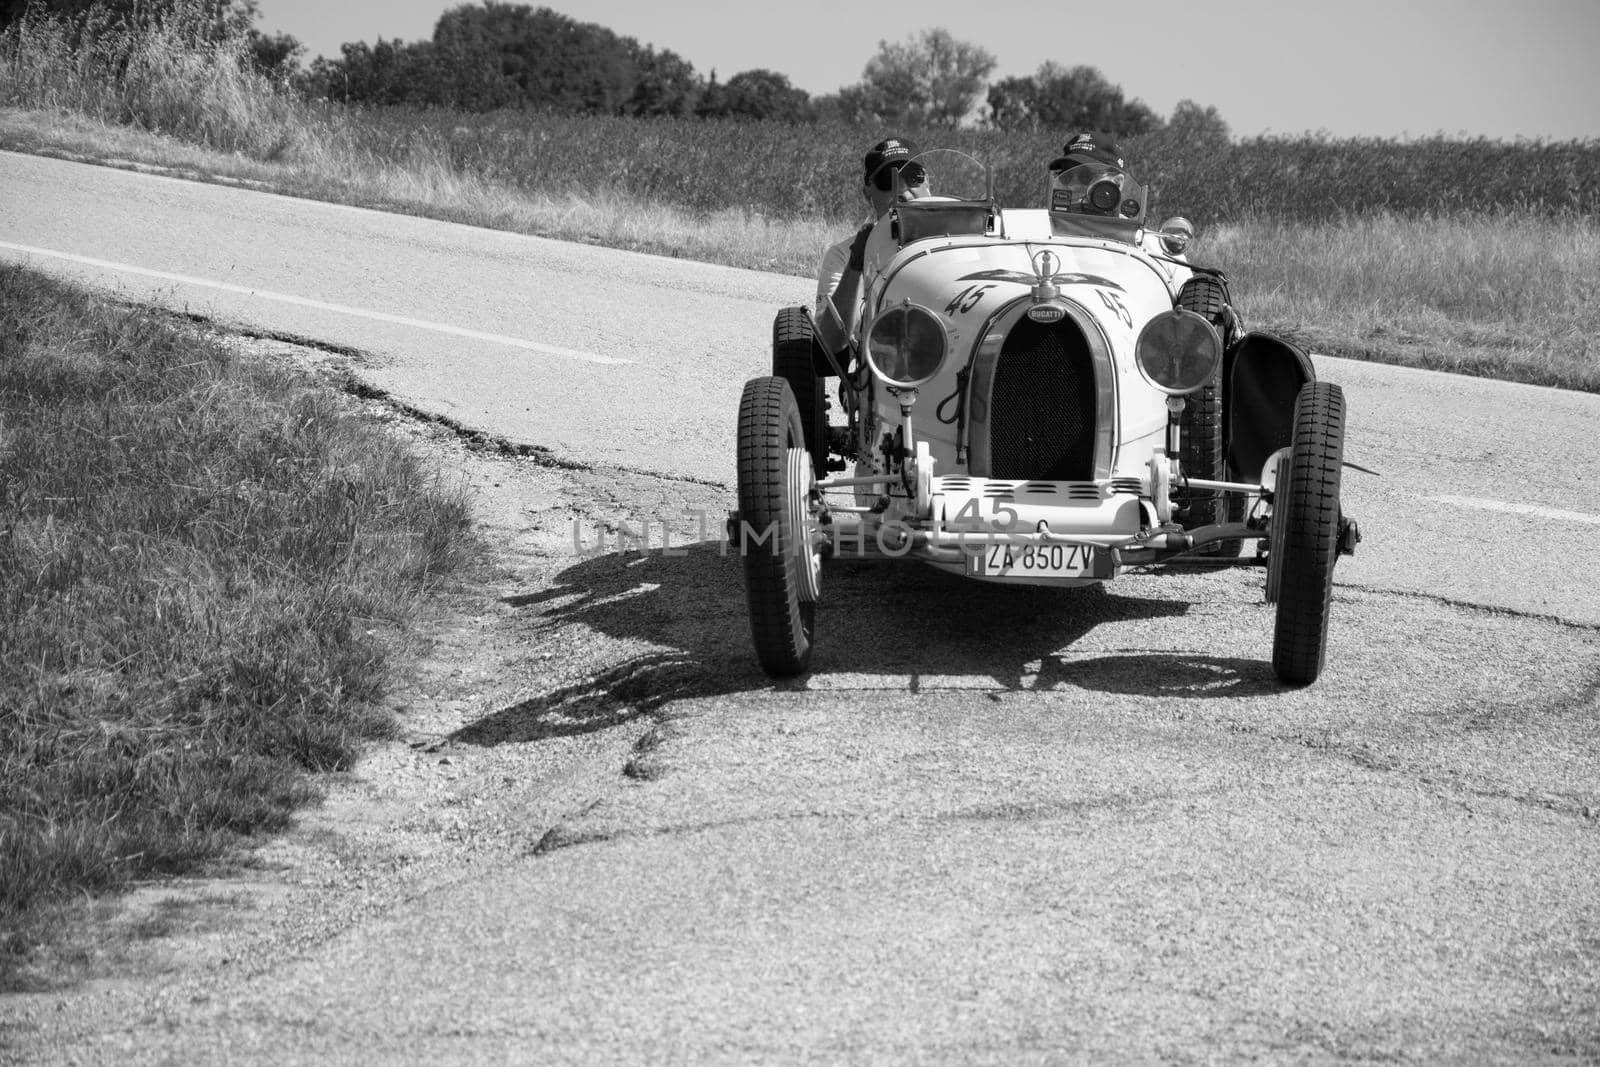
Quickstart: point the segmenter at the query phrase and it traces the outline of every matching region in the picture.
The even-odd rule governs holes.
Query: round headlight
[[[868,336],[867,357],[872,370],[890,385],[910,389],[933,377],[944,360],[948,347],[945,329],[940,319],[930,311],[917,305],[906,303],[883,310],[875,319]]]
[[[1179,309],[1163,313],[1151,319],[1140,333],[1136,346],[1136,360],[1141,372],[1156,388],[1171,395],[1191,393],[1207,384],[1215,374],[1222,358],[1223,346],[1217,330],[1207,319],[1193,312]]]

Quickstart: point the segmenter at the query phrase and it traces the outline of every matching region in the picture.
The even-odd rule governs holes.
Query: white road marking
[[[1473,508],[1565,522],[1574,522],[1600,526],[1600,515],[1549,508],[1533,505],[1509,503],[1490,499],[1452,496],[1431,496],[1434,501],[1460,507]]]
[[[0,241],[0,247],[22,253],[182,284],[197,286],[289,304],[476,340],[505,345],[540,354],[604,365],[629,365],[634,361],[549,345],[518,338],[314,300],[296,296],[114,262],[29,246]]]

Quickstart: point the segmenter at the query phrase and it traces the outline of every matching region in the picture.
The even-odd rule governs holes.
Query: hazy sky
[[[1600,137],[1600,0],[1178,0],[1027,2],[1019,0],[933,0],[897,5],[825,0],[768,5],[750,0],[550,0],[542,5],[681,55],[704,77],[714,69],[721,79],[754,67],[777,70],[814,95],[857,81],[880,40],[900,41],[924,29],[943,26],[959,39],[985,46],[999,61],[994,77],[1031,74],[1043,61],[1096,66],[1126,93],[1166,116],[1181,98],[1216,106],[1236,135],[1325,131],[1333,135],[1534,137],[1559,139]],[[264,30],[291,32],[315,54],[338,56],[341,42],[428,38],[438,16],[461,0],[259,0]]]

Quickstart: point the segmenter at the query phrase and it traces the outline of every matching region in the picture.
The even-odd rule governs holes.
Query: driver
[[[1086,132],[1074,135],[1063,148],[1063,155],[1050,162],[1050,210],[1114,218],[1123,218],[1120,195],[1108,203],[1096,203],[1095,187],[1101,183],[1116,184],[1119,190],[1123,188],[1120,180],[1127,167],[1120,148],[1114,141],[1101,135]],[[1244,320],[1231,302],[1225,277],[1219,272],[1213,272],[1220,282],[1223,299],[1222,308],[1208,311],[1207,316],[1219,330],[1226,345],[1230,345],[1245,332]]]
[[[918,154],[918,147],[906,138],[890,137],[874,145],[864,156],[863,194],[870,205],[872,219],[855,233],[828,248],[819,264],[816,304],[813,317],[822,341],[831,352],[837,353],[845,348],[853,331],[863,266],[864,250],[874,222],[883,216],[897,200],[919,199],[930,194],[926,169],[911,159]]]
[[[1121,149],[1114,141],[1094,133],[1084,132],[1073,135],[1063,147],[1063,154],[1049,163],[1050,179],[1050,210],[1117,217],[1120,209],[1120,193],[1113,203],[1101,205],[1094,202],[1090,182],[1108,177],[1107,169],[1125,170],[1125,163]],[[1092,170],[1073,173],[1077,167],[1088,165]]]

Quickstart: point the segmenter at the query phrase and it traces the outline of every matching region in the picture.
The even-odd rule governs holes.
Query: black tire
[[[1221,368],[1207,385],[1189,396],[1180,423],[1180,465],[1185,475],[1199,479],[1226,481],[1221,372]],[[1225,521],[1244,521],[1245,498],[1212,490],[1187,490],[1178,492],[1174,500],[1182,510],[1178,518],[1187,530]],[[1228,332],[1228,294],[1221,280],[1200,274],[1183,284],[1175,306],[1204,316],[1225,340]],[[1214,558],[1231,558],[1240,555],[1242,540],[1216,542],[1197,551],[1196,555]]]
[[[1280,485],[1274,497],[1272,553],[1280,558],[1268,565],[1277,572],[1277,607],[1272,667],[1280,680],[1301,686],[1316,681],[1324,664],[1334,570],[1338,549],[1345,407],[1342,389],[1329,383],[1315,382],[1303,386],[1296,400],[1287,487]]]
[[[1215,325],[1226,341],[1227,331],[1227,311],[1229,304],[1229,296],[1226,286],[1221,279],[1207,274],[1196,274],[1187,280],[1180,290],[1176,303],[1177,307],[1202,315]]]
[[[824,478],[827,473],[826,383],[816,373],[816,345],[812,322],[803,307],[788,307],[780,310],[773,323],[772,374],[787,381],[794,395],[803,426],[806,444],[817,478]]]
[[[811,485],[800,412],[789,385],[779,377],[763,377],[746,382],[741,400],[738,425],[738,498],[741,523],[736,540],[742,556],[752,636],[757,656],[764,670],[775,678],[802,674],[809,665],[820,576],[820,556],[812,546],[809,498]]]

